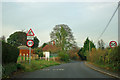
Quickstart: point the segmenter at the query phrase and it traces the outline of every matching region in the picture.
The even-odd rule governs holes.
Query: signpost
[[[117,42],[115,41],[111,41],[109,44],[110,47],[112,48],[116,46],[117,46]]]
[[[27,36],[27,40],[33,40],[34,38],[34,36]]]
[[[27,38],[28,42],[27,40],[27,45],[29,48],[29,65],[31,61],[31,48],[34,44],[33,40],[34,38],[34,34],[32,30],[33,29],[30,29],[27,34]]]

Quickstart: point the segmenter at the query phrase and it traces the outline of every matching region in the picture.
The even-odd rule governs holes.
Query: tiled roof
[[[58,50],[58,46],[57,48],[56,45],[52,45],[51,44],[47,45],[41,49],[44,51],[50,51],[53,50],[51,51]]]
[[[20,49],[30,49],[26,46],[22,45],[22,46],[17,47]]]

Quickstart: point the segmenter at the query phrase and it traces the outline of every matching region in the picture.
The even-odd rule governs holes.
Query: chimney
[[[53,45],[55,45],[55,41],[53,41]]]

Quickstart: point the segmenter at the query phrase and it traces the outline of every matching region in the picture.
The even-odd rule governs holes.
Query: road
[[[110,78],[110,76],[108,76],[93,70],[88,67],[83,63],[85,62],[80,61],[82,62],[78,61],[73,61],[69,63],[68,63],[55,66],[53,66],[39,70],[32,72],[26,72],[15,76],[13,77],[20,78]]]

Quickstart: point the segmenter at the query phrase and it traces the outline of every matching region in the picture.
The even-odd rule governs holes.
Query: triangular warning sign
[[[32,30],[33,29],[30,29],[27,34],[27,36],[34,36],[34,34]]]

